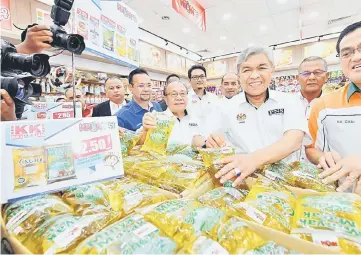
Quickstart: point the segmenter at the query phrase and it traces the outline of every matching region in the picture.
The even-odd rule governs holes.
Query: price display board
[[[74,118],[74,106],[72,102],[34,102],[28,115],[28,119],[30,120],[49,119],[63,119]],[[77,102],[79,103],[76,103],[76,118],[82,118],[82,112],[81,103]]]
[[[52,192],[68,188],[68,187],[111,178],[124,176],[121,148],[116,117],[73,119],[62,119],[67,112],[59,114],[57,120],[42,120],[10,122],[1,122],[1,180],[1,202],[5,203],[9,201],[31,195],[47,192]]]

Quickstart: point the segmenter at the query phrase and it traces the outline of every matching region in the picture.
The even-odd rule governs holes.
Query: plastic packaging
[[[131,150],[132,150],[139,140],[141,136],[141,132],[135,132],[130,130],[124,129],[123,128],[123,132],[119,132],[119,134],[121,145],[121,149],[123,157],[127,156]]]
[[[31,237],[26,240],[25,244],[29,249],[31,251],[36,254],[50,254],[69,253],[76,247],[78,243],[94,233],[96,233],[105,227],[118,219],[118,215],[115,213],[101,213],[97,214],[80,216],[74,216],[69,214],[56,216],[49,219],[35,229],[32,234]]]
[[[292,186],[306,189],[310,189],[315,190],[321,192],[330,192],[335,191],[337,185],[333,184],[329,184],[327,185],[322,183],[322,179],[318,177],[320,172],[318,168],[314,165],[310,163],[297,161],[290,164],[291,169],[292,170],[284,174],[284,177],[288,183],[290,183]]]
[[[15,236],[19,241],[23,242],[28,238],[29,234],[34,228],[38,226],[51,217],[62,214],[72,213],[72,209],[66,204],[56,195],[43,195],[20,200],[6,205],[3,210],[4,214],[5,226],[9,233],[11,235]]]
[[[229,146],[225,146],[227,147],[217,148],[208,148],[204,149],[204,148],[199,149],[199,152],[202,157],[205,167],[208,168],[212,166],[216,167],[214,168],[219,168],[220,166],[214,164],[215,161],[222,159],[226,157],[231,156],[235,154],[235,149]]]
[[[63,191],[62,199],[66,202],[72,206],[76,215],[85,215],[89,214],[109,212],[111,209],[100,183],[90,184],[75,186],[67,190]]]
[[[165,235],[165,234],[152,224],[148,222],[140,214],[131,214],[125,218],[111,225],[89,237],[81,243],[78,246],[75,252],[77,254],[172,254],[177,250],[177,246],[173,240]]]
[[[42,185],[46,183],[46,179],[45,154],[43,147],[33,147],[29,148],[17,148],[12,150],[14,167],[14,191],[29,187],[34,186]]]
[[[297,203],[295,219],[293,225],[292,234],[317,244],[339,248],[341,253],[352,254],[361,254],[361,196],[350,193],[334,193],[318,193],[314,195],[304,195]]]
[[[156,113],[157,124],[156,128],[148,131],[146,137],[144,144],[141,149],[141,151],[152,152],[165,156],[166,154],[166,150],[168,142],[168,140],[172,131],[174,124],[174,120],[173,116],[169,116],[163,113]]]

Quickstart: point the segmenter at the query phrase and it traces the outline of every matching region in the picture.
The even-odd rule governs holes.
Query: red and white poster
[[[202,5],[197,2],[197,0],[172,0],[172,6],[174,10],[192,22],[196,24],[198,28],[205,32],[206,30],[206,17],[205,10]]]
[[[1,0],[1,11],[0,15],[1,29],[12,30],[11,18],[10,9],[10,0]]]

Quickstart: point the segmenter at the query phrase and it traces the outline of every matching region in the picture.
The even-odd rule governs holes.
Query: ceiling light
[[[253,46],[254,44],[253,43],[249,43],[248,46],[249,47]]]
[[[189,33],[190,32],[190,28],[183,28],[182,31],[184,33]]]
[[[189,52],[188,49],[186,53],[188,56]]]
[[[289,0],[277,0],[277,3],[280,4],[284,4]]]
[[[223,15],[223,20],[230,20],[232,16],[232,14],[231,13],[227,13]]]
[[[181,46],[180,48],[181,52],[183,49]]]
[[[228,38],[226,36],[222,36],[221,35],[220,40],[226,40]]]
[[[266,31],[268,28],[266,25],[260,25],[260,31]]]
[[[308,17],[312,19],[317,17],[318,15],[319,17],[319,12],[311,12]]]
[[[168,41],[166,40],[165,39],[166,44],[164,45],[167,46],[168,45]]]

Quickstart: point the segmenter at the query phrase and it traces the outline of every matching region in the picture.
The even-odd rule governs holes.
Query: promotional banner
[[[53,20],[51,19],[50,12],[44,10],[39,8],[36,8],[36,23],[39,24],[44,24],[50,26],[53,24]],[[64,30],[65,29],[67,33],[71,33],[72,29],[71,22],[72,24],[72,16],[70,16],[68,23],[64,26]]]
[[[139,67],[139,40],[138,17],[134,11],[121,1],[102,1],[98,2],[82,0],[76,0],[73,7],[75,14],[75,32],[83,36],[86,44],[86,50],[92,53],[111,60],[126,66],[133,67]]]
[[[158,67],[164,69],[166,68],[165,50],[159,48],[150,44],[144,42],[140,42],[139,45],[140,58],[140,62],[142,65],[154,67]]]
[[[205,9],[196,1],[198,0],[172,0],[172,6],[175,11],[189,20],[193,23],[196,24],[199,29],[205,32],[206,30],[206,18]]]
[[[278,50],[274,50],[274,54],[275,64],[276,67],[281,67],[285,66],[290,65],[293,63],[293,51],[290,49],[285,50],[283,49],[276,49]]]
[[[337,61],[338,59],[336,55],[337,55],[336,48],[336,41],[320,41],[322,42],[317,42],[304,48],[304,58],[306,58],[312,56],[318,56],[323,58],[327,61]]]
[[[213,61],[208,63],[207,66],[207,73],[208,77],[216,77],[221,76],[225,74],[226,74],[227,70],[227,64],[226,60],[219,60],[217,61]]]
[[[51,119],[61,119],[74,118],[74,110],[73,103],[71,102],[34,102],[29,113],[28,114],[28,120]],[[82,106],[80,102],[76,103],[76,118],[82,118]]]
[[[77,185],[123,176],[124,172],[121,154],[121,148],[116,117],[53,120],[1,122],[1,169],[6,170],[1,172],[1,203],[5,203],[11,200],[46,192],[53,192]]]
[[[12,25],[10,11],[10,0],[1,0],[1,11],[0,15],[1,29],[11,30],[12,29]]]
[[[167,69],[174,72],[181,73],[185,73],[185,58],[173,53],[169,52],[167,52]]]

